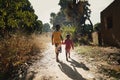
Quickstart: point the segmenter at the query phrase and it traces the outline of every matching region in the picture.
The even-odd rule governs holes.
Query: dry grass
[[[78,53],[83,57],[84,57],[87,62],[90,63],[94,64],[98,67],[98,71],[103,74],[110,76],[111,78],[115,78],[113,79],[109,79],[112,80],[116,80],[120,79],[120,63],[117,61],[120,60],[120,50],[119,48],[111,47],[105,47],[91,46],[78,46],[80,47],[76,47],[76,49],[77,53]]]
[[[32,36],[28,36],[28,35],[26,36],[21,34],[17,34],[15,35],[10,36],[12,37],[1,39],[0,42],[0,73],[3,72],[1,73],[8,71],[8,70],[11,65],[13,66],[17,66],[24,63],[29,60],[34,56],[36,55],[40,55],[40,51],[41,53],[45,48],[46,47],[44,39],[46,38],[43,36],[41,36],[33,34]]]
[[[48,44],[51,40],[50,35],[50,33],[44,33],[46,34],[38,35],[33,34],[32,37],[33,40],[32,40],[34,44],[34,45],[36,48],[33,50],[37,49],[38,48],[39,51],[40,49],[42,53],[47,47],[47,42]],[[37,51],[38,50],[36,50],[36,51]]]

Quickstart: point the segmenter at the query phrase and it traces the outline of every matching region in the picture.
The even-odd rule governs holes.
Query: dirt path
[[[101,79],[97,77],[98,75],[96,72],[96,69],[94,65],[90,64],[88,64],[81,56],[77,56],[79,55],[73,51],[71,53],[71,59],[69,59],[68,63],[65,58],[65,55],[64,46],[62,46],[62,53],[60,53],[59,57],[60,61],[58,64],[55,59],[54,46],[51,45],[51,44],[47,44],[49,45],[45,52],[43,53],[44,57],[40,60],[38,60],[29,68],[27,74],[28,72],[26,80],[99,80]],[[100,78],[100,74],[99,76]]]

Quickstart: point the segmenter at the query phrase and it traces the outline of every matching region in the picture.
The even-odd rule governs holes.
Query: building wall
[[[101,32],[100,30],[101,34],[101,37],[103,44],[111,45],[115,46],[119,46],[120,48],[120,0],[116,0],[105,9],[101,12]]]

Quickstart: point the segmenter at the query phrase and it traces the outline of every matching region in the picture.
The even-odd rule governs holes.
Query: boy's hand
[[[62,43],[63,44],[64,44],[63,40]]]
[[[71,48],[74,50],[74,47]]]
[[[54,43],[51,44],[54,45]]]

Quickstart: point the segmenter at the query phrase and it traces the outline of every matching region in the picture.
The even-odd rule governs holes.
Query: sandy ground
[[[89,64],[80,56],[72,50],[71,55],[71,59],[70,57],[69,61],[66,61],[65,55],[64,44],[62,47],[62,53],[59,54],[59,58],[60,62],[58,64],[55,59],[54,46],[52,46],[49,42],[48,46],[49,45],[46,50],[43,54],[44,57],[42,59],[38,60],[34,63],[33,64],[28,70],[28,74],[27,75],[26,80],[99,80],[101,79],[97,77],[98,75],[96,72],[96,69],[94,65],[90,64]],[[99,76],[100,78],[100,74]]]

